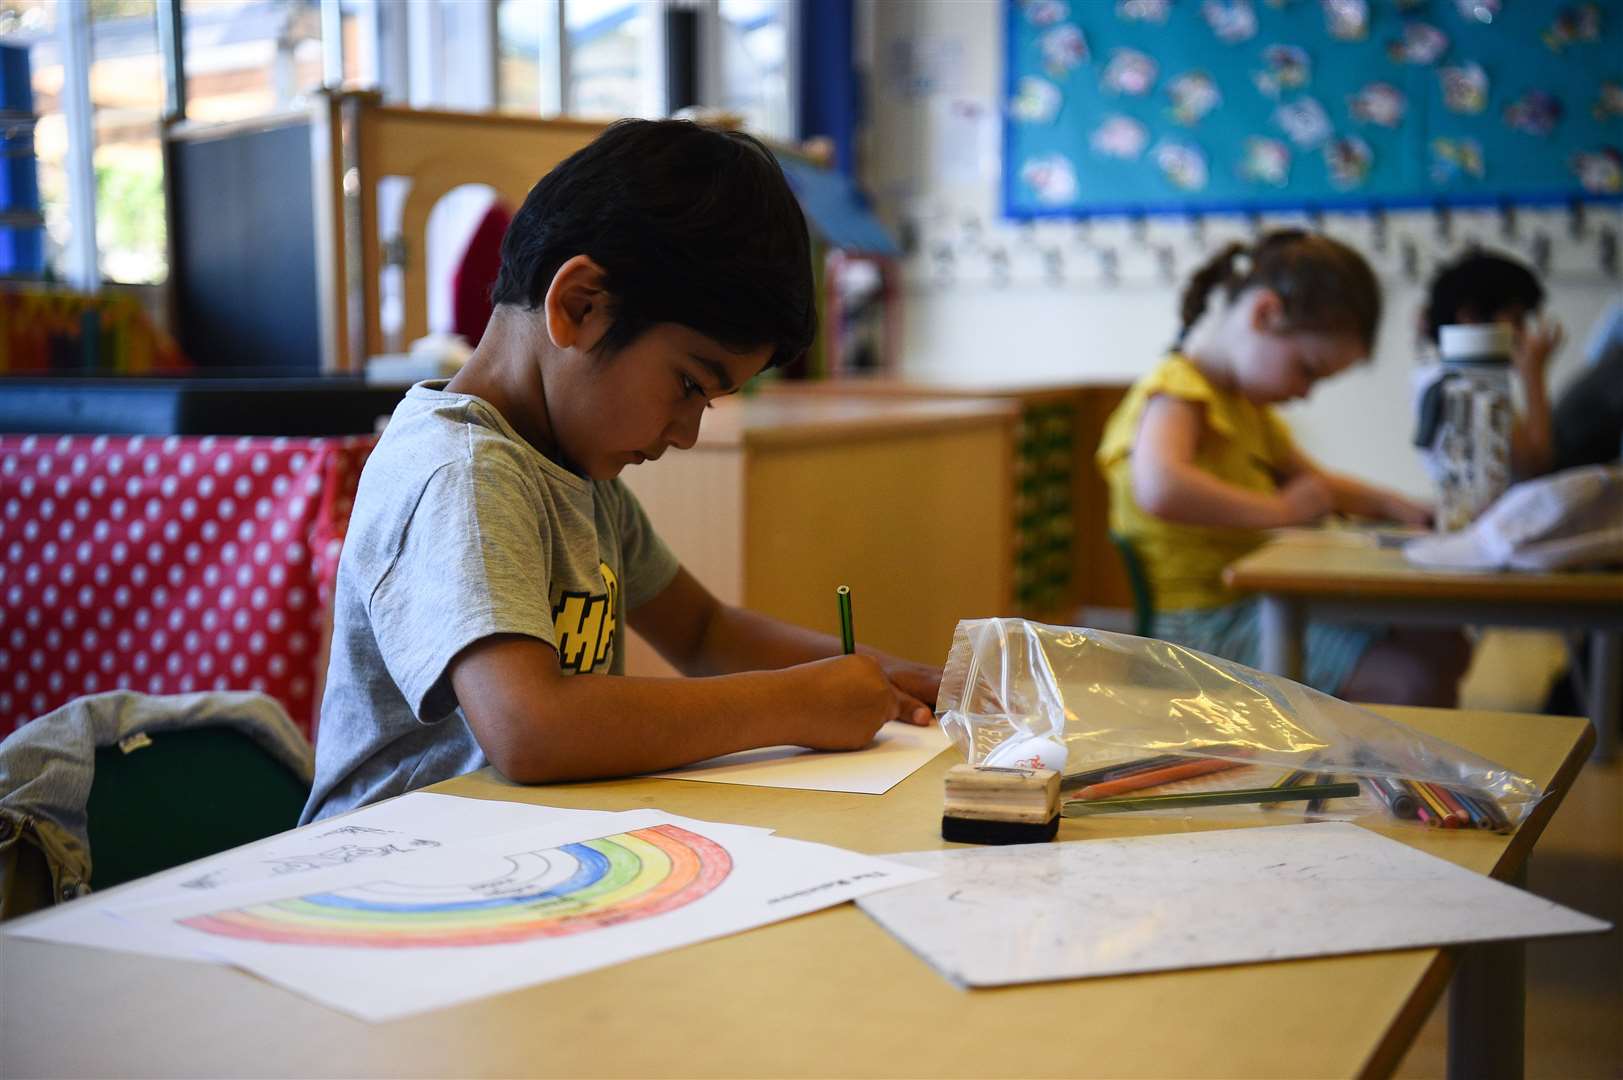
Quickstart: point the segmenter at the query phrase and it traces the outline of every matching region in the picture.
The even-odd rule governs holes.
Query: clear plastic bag
[[[1428,825],[1508,829],[1521,821],[1543,796],[1535,782],[1464,749],[1303,685],[1167,642],[1084,628],[1050,626],[1019,619],[992,618],[959,622],[945,668],[938,703],[942,726],[971,764],[1013,764],[1051,743],[1062,746],[1066,813],[1161,810],[1185,813],[1204,802],[1221,804],[1215,813],[1249,816],[1276,806],[1330,818],[1378,814]],[[1222,797],[1274,786],[1300,801],[1271,803],[1254,798],[1221,805]],[[1310,785],[1357,785],[1358,793],[1307,801]],[[1170,806],[1151,797],[1177,796]]]

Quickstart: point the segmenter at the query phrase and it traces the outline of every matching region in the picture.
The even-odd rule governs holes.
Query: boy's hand
[[[1548,362],[1564,341],[1564,329],[1559,322],[1547,316],[1541,316],[1531,321],[1513,358],[1516,368],[1525,385],[1531,383],[1542,389]]]
[[[900,719],[918,726],[926,726],[932,722],[942,674],[942,669],[886,656],[878,657],[882,669],[894,691],[898,706]]]
[[[811,709],[813,719],[797,744],[820,750],[855,750],[869,746],[881,725],[898,717],[898,698],[878,662],[861,654],[835,657],[804,664],[799,667],[811,681],[809,701],[820,703]]]
[[[1292,478],[1278,493],[1283,506],[1283,520],[1279,523],[1284,526],[1306,525],[1319,521],[1334,509],[1334,495],[1329,485],[1315,472],[1305,471]]]

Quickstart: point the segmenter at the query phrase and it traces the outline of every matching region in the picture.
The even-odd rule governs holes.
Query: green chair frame
[[[1135,621],[1134,634],[1143,637],[1153,637],[1155,628],[1155,608],[1152,588],[1136,549],[1130,539],[1112,531],[1110,539],[1120,558],[1129,583],[1133,599]]]

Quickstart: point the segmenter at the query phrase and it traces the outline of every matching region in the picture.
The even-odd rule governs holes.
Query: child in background
[[[1425,340],[1435,348],[1442,326],[1502,323],[1510,329],[1515,339],[1512,359],[1523,400],[1511,427],[1511,473],[1517,481],[1549,472],[1553,462],[1550,410],[1546,384],[1548,361],[1565,340],[1561,324],[1538,314],[1546,295],[1534,272],[1523,263],[1498,253],[1474,250],[1443,268],[1431,282],[1421,327]]]
[[[1265,541],[1267,529],[1314,524],[1332,511],[1418,525],[1428,522],[1430,510],[1395,493],[1320,469],[1297,447],[1273,405],[1305,397],[1318,381],[1338,374],[1369,356],[1380,315],[1379,286],[1362,256],[1332,239],[1301,231],[1277,231],[1249,246],[1232,244],[1197,271],[1181,298],[1182,331],[1177,349],[1133,387],[1106,426],[1097,458],[1111,489],[1111,528],[1134,546],[1154,592],[1158,636],[1255,667],[1260,660],[1258,600],[1240,600],[1221,583],[1223,568]],[[1452,706],[1470,654],[1463,635],[1312,622],[1305,633],[1303,682],[1351,701]]]
[[[890,719],[929,723],[941,671],[875,653],[842,656],[838,640],[721,603],[679,565],[618,477],[622,469],[695,444],[705,408],[769,366],[791,361],[808,347],[815,328],[811,261],[804,218],[774,158],[750,137],[678,121],[622,121],[551,171],[533,188],[504,238],[491,319],[473,355],[453,380],[415,385],[400,404],[363,471],[337,578],[333,640],[307,822],[492,764],[515,782],[565,781],[656,771],[739,750],[782,744],[821,749],[860,749]],[[627,624],[689,678],[620,678]]]
[[[1617,300],[1604,312],[1592,330],[1585,351],[1585,368],[1571,381],[1553,408],[1551,471],[1588,465],[1614,463],[1623,458],[1623,300]]]

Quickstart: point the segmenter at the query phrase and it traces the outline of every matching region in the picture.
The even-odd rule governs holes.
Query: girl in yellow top
[[[1221,583],[1223,567],[1262,543],[1267,529],[1312,524],[1333,511],[1412,524],[1427,522],[1430,510],[1399,495],[1320,468],[1299,450],[1273,405],[1305,397],[1316,382],[1346,370],[1370,353],[1380,315],[1380,289],[1367,263],[1353,250],[1325,236],[1292,230],[1269,233],[1251,246],[1232,244],[1195,273],[1181,298],[1182,331],[1177,349],[1134,386],[1106,426],[1097,459],[1111,487],[1111,528],[1135,547],[1154,595],[1158,636],[1252,666],[1259,662],[1258,604],[1238,598]],[[1452,706],[1470,648],[1457,632],[1392,631],[1377,627],[1313,623],[1305,636],[1303,681],[1328,693],[1360,701]]]

